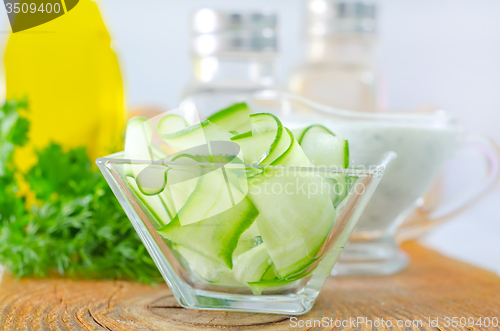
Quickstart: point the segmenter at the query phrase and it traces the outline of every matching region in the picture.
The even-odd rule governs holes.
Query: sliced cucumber
[[[257,127],[261,130],[254,130],[232,137],[231,140],[239,145],[242,151],[244,157],[243,160],[248,164],[261,164],[264,160],[277,145],[282,133],[283,127],[277,118],[272,115],[266,114],[253,114],[250,118],[253,129],[254,121],[258,123]]]
[[[336,136],[326,128],[320,125],[312,125],[301,130],[298,140],[304,152],[316,167],[331,168],[336,169],[349,167],[349,150],[348,141],[342,138]],[[342,201],[347,194],[350,188],[348,175],[341,174],[337,174],[326,177],[325,183],[330,187],[331,197],[332,203],[336,206]]]
[[[206,280],[210,282],[215,282],[219,280],[222,272],[229,269],[222,266],[218,263],[213,262],[210,260],[180,245],[174,245],[174,247],[181,255],[186,261],[193,270],[201,277]]]
[[[247,164],[258,164],[266,157],[262,155],[264,155],[268,152],[267,150],[269,146],[276,138],[276,133],[272,131],[267,132],[256,137],[254,137],[251,131],[245,133],[237,135],[231,138],[231,140],[239,145],[242,152],[244,162]]]
[[[171,188],[167,185],[164,190],[160,193],[158,195],[167,209],[167,211],[171,219],[175,218],[175,217],[177,213],[177,209],[174,202],[174,198],[172,194]]]
[[[242,254],[258,245],[262,244],[262,239],[260,236],[250,237],[245,238],[245,233],[243,233],[236,248],[234,252],[233,259],[239,255]],[[251,227],[255,225],[256,228],[256,221],[254,221]],[[247,232],[248,230],[244,231]]]
[[[167,158],[168,156],[168,154],[163,150],[159,147],[154,145],[151,145],[151,150],[156,161],[157,160],[162,160]]]
[[[270,267],[267,271],[263,276],[261,280],[261,281],[268,280],[273,280],[278,279],[274,270],[274,268]]]
[[[126,159],[141,160],[153,160],[151,149],[150,147],[152,138],[153,129],[149,119],[142,117],[134,117],[128,121],[126,129],[124,154]]]
[[[170,147],[177,152],[181,152],[197,146],[205,145],[210,141],[230,141],[230,139],[233,135],[207,120],[201,122],[190,126],[181,128],[181,126],[177,115],[168,115],[161,119],[158,124],[158,133]],[[172,131],[176,128],[180,128],[178,131]]]
[[[172,125],[168,124],[169,116],[161,120],[158,126],[160,134],[167,143],[175,150],[182,153],[172,157],[172,161],[179,161],[179,156],[191,157],[195,162],[204,162],[214,164],[211,170],[204,167],[202,175],[209,171],[217,171],[223,174],[226,182],[226,187],[229,191],[229,186],[228,181],[233,181],[233,185],[246,195],[246,180],[244,181],[245,168],[242,161],[243,156],[238,145],[230,140],[233,135],[207,120],[175,132],[171,132]],[[198,194],[213,193],[213,189],[208,187],[197,191]],[[233,205],[239,202],[242,199],[234,196],[237,192],[232,192],[231,197],[234,201]],[[231,171],[227,171],[222,167],[227,164],[232,164]],[[234,174],[240,174],[235,180]],[[180,206],[176,205],[178,212]],[[215,194],[210,194],[212,199]],[[173,119],[178,122],[175,116]],[[221,186],[213,186],[218,188]]]
[[[154,156],[150,148],[153,130],[152,126],[149,120],[143,117],[134,117],[128,121],[125,134],[124,158],[132,160],[154,160]],[[135,164],[130,165],[125,165],[124,170],[126,175],[136,177],[142,170],[148,166],[148,164]]]
[[[301,136],[296,138],[300,145],[308,157],[315,166],[319,166],[331,168],[349,168],[349,149],[347,140],[336,136],[333,133],[323,126],[319,125],[313,125],[304,129]]]
[[[253,178],[249,190],[249,197],[260,213],[257,223],[259,232],[274,264],[276,273],[279,278],[285,278],[302,270],[313,261],[322,246],[332,227],[335,219],[335,210],[330,200],[330,192],[324,188],[323,178],[313,173],[305,172],[300,174],[277,167],[266,168],[264,173]],[[291,139],[290,147],[272,164],[279,166],[310,166],[311,164],[307,157],[289,130],[286,130]]]
[[[147,161],[143,164],[126,164],[124,167],[125,174],[128,176],[133,176],[141,193],[145,195],[155,195],[163,191],[165,184],[165,172],[167,168],[161,165],[155,164],[148,164],[148,160],[153,161],[158,159],[160,151],[151,144],[153,129],[149,120],[142,117],[133,117],[127,124],[125,142],[125,157],[126,159]]]
[[[210,116],[208,120],[213,123],[225,130],[231,132],[243,133],[251,130],[250,121],[249,117],[251,113],[250,109],[246,103],[237,103]]]
[[[295,176],[284,176],[271,170],[270,177],[257,184],[262,191],[257,194],[252,194],[253,189],[249,189],[249,197],[261,214],[257,223],[259,231],[275,266],[277,275],[283,278],[300,271],[314,259],[325,241],[333,225],[335,218],[335,211],[330,199],[329,192],[321,192],[322,181],[313,175]],[[274,186],[294,190],[291,195],[271,193]],[[264,192],[267,186],[269,193]]]
[[[148,209],[155,218],[158,223],[156,226],[160,227],[164,226],[170,222],[171,220],[170,214],[169,214],[165,205],[158,195],[150,196],[143,194],[139,188],[134,178],[126,175],[126,180],[129,185],[133,191]]]
[[[168,175],[168,182],[167,189],[170,190],[176,213],[181,225],[185,225],[195,223],[223,212],[233,207],[246,197],[247,191],[247,183],[244,166],[239,159],[233,156],[232,157],[217,155],[212,156],[179,154],[172,160],[185,163],[185,165],[175,166],[172,165]],[[206,161],[222,162],[220,163],[206,163]],[[232,167],[225,168],[229,162]]]
[[[239,255],[235,258],[233,271],[235,279],[246,286],[248,282],[259,282],[271,266],[270,256],[264,244],[261,244]]]
[[[182,130],[188,127],[189,125],[185,118],[179,115],[173,114],[169,114],[162,117],[158,123],[157,129],[159,133],[166,135],[173,134]]]
[[[301,166],[308,167],[312,166],[312,164],[293,135],[291,131],[285,127],[288,138],[289,139],[285,140],[288,144],[287,148],[283,151],[284,152],[272,162],[271,165],[286,166]]]
[[[244,232],[241,237],[240,240],[243,240],[252,239],[260,236],[260,233],[258,232],[258,228],[256,223],[254,222],[249,229]]]
[[[172,219],[174,219],[179,211],[184,205],[196,188],[202,170],[197,161],[192,158],[194,157],[187,155],[177,155],[173,157],[175,161],[183,163],[183,165],[173,166],[171,164],[166,176],[167,180],[167,185],[164,190],[159,195],[167,207]]]
[[[172,244],[199,276],[211,282],[221,283],[220,270],[224,270],[224,280],[250,286],[255,293],[268,289],[286,288],[292,283],[309,275],[312,271],[311,266],[318,258],[319,253],[335,222],[335,205],[342,201],[345,192],[333,193],[332,187],[347,179],[343,175],[333,176],[299,169],[302,167],[347,167],[349,163],[348,143],[321,126],[311,126],[294,132],[298,139],[274,115],[266,113],[252,114],[246,103],[240,103],[218,112],[200,123],[189,126],[181,116],[167,115],[158,123],[158,133],[177,154],[167,158],[178,163],[171,163],[165,177],[167,188],[157,192],[152,189],[153,185],[139,176],[140,184],[137,190],[145,197],[144,193],[158,193],[155,202],[157,210],[160,205],[171,220],[157,231]],[[243,162],[258,165],[245,168]]]
[[[262,159],[258,164],[266,165],[270,164],[289,148],[290,142],[290,138],[280,120],[274,115],[266,113],[261,113],[259,114],[251,114],[251,119],[252,133],[253,137],[258,139],[258,137],[269,132],[275,133],[275,138],[273,142],[267,146],[263,145],[256,141],[255,146],[259,150],[266,148],[266,151],[261,155]]]
[[[189,224],[195,223],[220,213],[233,207],[230,200],[231,196],[227,192],[224,177],[219,171],[213,171],[200,176],[197,181],[196,187],[177,214],[179,221],[182,226]],[[239,190],[233,190],[237,192]]]
[[[266,165],[270,164],[284,152],[290,146],[290,139],[288,134],[286,134],[285,129],[277,117],[271,114],[266,113],[250,114],[250,119],[252,131],[235,136],[231,140],[239,145],[242,151],[245,163],[254,164]]]
[[[259,213],[248,199],[244,199],[235,206],[217,215],[192,224],[181,226],[178,218],[173,219],[170,223],[158,230],[159,234],[167,239],[209,259],[214,262],[232,269],[233,264],[232,257],[242,233],[249,228]]]
[[[167,167],[161,164],[150,164],[142,169],[135,177],[137,184],[141,192],[146,195],[156,195],[160,193],[165,189],[166,181],[166,173],[168,169]]]
[[[261,295],[262,291],[271,289],[276,291],[285,288],[289,285],[295,282],[311,275],[317,266],[312,268],[308,270],[312,263],[316,262],[317,259],[313,259],[309,265],[305,266],[303,270],[296,274],[290,276],[286,278],[280,279],[275,278],[273,279],[264,279],[267,274],[264,275],[263,279],[253,282],[248,283],[254,295]],[[271,267],[268,272],[273,271]]]

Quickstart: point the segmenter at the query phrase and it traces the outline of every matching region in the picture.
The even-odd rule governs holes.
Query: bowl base
[[[299,294],[283,296],[284,295],[263,295],[259,296],[224,293],[201,290],[195,290],[189,297],[179,298],[179,302],[184,308],[202,310],[231,311],[239,312],[258,313],[296,315],[300,315],[309,312],[314,304],[315,299],[308,296]]]

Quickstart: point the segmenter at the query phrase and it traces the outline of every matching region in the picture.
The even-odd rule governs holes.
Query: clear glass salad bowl
[[[100,158],[96,162],[178,302],[185,308],[301,315],[310,310],[356,224],[382,177],[384,170],[394,157],[394,152],[383,155],[379,163],[368,169],[339,169],[308,167],[289,167],[220,163],[195,163],[175,161],[151,160],[146,161],[125,159],[123,152]],[[215,212],[216,216],[193,224],[175,225],[182,218],[178,215],[166,226],[156,210],[151,210],[152,201],[145,201],[145,196],[137,191],[137,187],[127,175],[127,167],[147,167],[153,175],[156,170],[168,169],[186,180],[193,174],[225,178],[225,184],[221,181],[222,192],[228,193],[230,203]],[[260,209],[256,221],[263,236],[276,236],[277,241],[266,241],[268,251],[273,253],[273,260],[261,252],[266,250],[262,238],[253,236],[247,220],[241,218],[241,211],[249,208],[248,200],[266,206],[265,212]],[[334,205],[329,199],[332,182],[342,193]],[[207,260],[205,253],[214,252],[219,253],[222,263]],[[169,239],[180,235],[186,244],[183,248]],[[166,189],[179,184],[168,177]],[[235,194],[232,179],[236,178],[239,194]],[[248,175],[254,173],[264,174],[261,180]],[[264,275],[256,282],[252,277],[259,272]],[[198,199],[199,203],[211,198],[209,194]],[[243,229],[247,228],[240,237],[231,237]],[[213,184],[213,196],[221,189]],[[227,247],[237,245],[233,254]]]

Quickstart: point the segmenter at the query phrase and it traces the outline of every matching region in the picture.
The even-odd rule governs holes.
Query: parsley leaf
[[[25,174],[16,173],[12,158],[13,150],[27,142],[29,125],[28,120],[19,115],[19,109],[26,107],[26,102],[7,101],[0,109],[0,185],[3,189],[0,199],[0,261],[10,272],[19,277],[35,276],[46,277],[55,274],[73,277],[125,279],[149,283],[161,281],[161,276],[111,190],[101,175],[93,168],[84,148],[79,148],[66,150],[58,144],[51,144],[44,149],[37,152],[38,163]],[[20,181],[27,183],[39,202],[28,210],[25,207],[25,198],[18,196]]]

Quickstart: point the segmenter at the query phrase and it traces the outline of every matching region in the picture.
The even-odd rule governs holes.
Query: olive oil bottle
[[[20,149],[15,156],[16,164],[21,171],[26,170],[36,162],[34,150],[45,146],[52,141],[69,148],[85,146],[91,159],[109,154],[120,149],[125,119],[123,86],[117,57],[112,48],[112,41],[100,14],[97,4],[90,0],[80,0],[77,4],[63,15],[44,24],[22,31],[11,34],[8,39],[4,58],[6,82],[6,99],[27,97],[30,110],[26,114],[30,121],[29,144]]]

